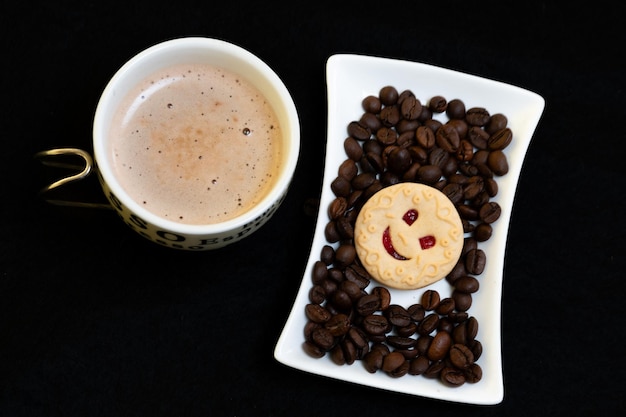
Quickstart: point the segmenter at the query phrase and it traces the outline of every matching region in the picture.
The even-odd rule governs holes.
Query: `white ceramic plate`
[[[504,391],[501,348],[501,300],[505,249],[513,200],[524,157],[545,105],[544,99],[539,95],[517,87],[467,74],[414,62],[358,55],[333,55],[327,62],[328,117],[327,147],[324,178],[316,229],[307,266],[291,312],[275,349],[275,358],[285,365],[322,376],[392,391],[454,402],[489,405],[500,403],[504,397]],[[338,166],[347,158],[343,147],[348,123],[359,119],[363,112],[360,101],[368,95],[377,95],[380,89],[388,84],[400,91],[410,89],[422,103],[439,94],[449,100],[460,98],[468,109],[475,106],[486,108],[490,114],[501,113],[507,116],[514,140],[505,151],[509,164],[509,174],[497,178],[499,191],[494,199],[502,208],[502,215],[493,225],[492,237],[478,246],[487,254],[487,266],[479,277],[480,289],[473,296],[473,304],[468,313],[479,321],[478,340],[483,344],[483,353],[477,362],[483,370],[483,377],[478,383],[467,383],[457,388],[445,386],[437,379],[408,375],[395,379],[380,371],[373,374],[366,371],[360,360],[351,365],[337,366],[327,355],[320,359],[311,358],[302,350],[303,332],[306,321],[305,312],[311,281],[312,266],[319,258],[321,249],[327,242],[324,235],[324,229],[328,221],[327,208],[334,197],[329,184],[336,178]],[[421,290],[407,291],[390,289],[393,303],[405,306],[420,302],[423,290],[434,289],[440,292],[442,298],[450,295],[451,287],[446,280],[442,280]],[[368,289],[379,284],[373,280]],[[443,121],[448,120],[444,115],[437,118]]]

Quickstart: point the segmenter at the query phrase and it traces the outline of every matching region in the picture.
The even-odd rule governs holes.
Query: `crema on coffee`
[[[206,65],[180,65],[161,70],[145,80],[127,95],[116,114],[110,132],[110,150],[116,175],[122,186],[136,202],[160,217],[177,222],[189,224],[210,224],[225,221],[241,215],[265,197],[278,177],[283,153],[281,129],[276,114],[268,101],[258,89],[240,76],[222,68]]]

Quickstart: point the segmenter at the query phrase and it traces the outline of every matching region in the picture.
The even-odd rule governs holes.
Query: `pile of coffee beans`
[[[352,364],[359,360],[369,373],[384,372],[390,376],[419,375],[439,379],[449,387],[480,381],[483,371],[477,362],[482,353],[482,343],[477,339],[479,323],[469,312],[473,294],[479,290],[479,275],[483,272],[487,259],[479,244],[492,236],[492,225],[500,216],[501,208],[492,198],[498,194],[497,177],[507,174],[509,167],[504,150],[511,142],[513,135],[505,115],[489,113],[485,108],[475,107],[467,109],[463,101],[436,96],[423,104],[410,89],[400,92],[393,86],[385,86],[375,95],[366,96],[362,101],[363,113],[360,119],[348,123],[344,148],[347,156],[330,186],[335,197],[329,206],[325,236],[327,241],[313,267],[306,316],[303,348],[311,357],[320,358],[328,355],[337,365]],[[462,220],[465,234],[463,251],[457,264],[446,277],[452,292],[444,297],[433,289],[426,289],[419,303],[408,306],[394,304],[388,289],[383,286],[368,288],[372,279],[360,263],[354,244],[354,224],[362,205],[381,188],[402,182],[419,182],[439,189],[453,202]],[[433,119],[433,115],[446,113],[446,122]]]

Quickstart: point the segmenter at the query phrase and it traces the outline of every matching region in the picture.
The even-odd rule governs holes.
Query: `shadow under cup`
[[[300,148],[300,125],[294,102],[285,85],[269,66],[248,51],[227,42],[208,38],[182,38],[161,43],[147,49],[135,56],[119,69],[105,88],[96,109],[93,130],[94,157],[100,182],[106,197],[126,224],[142,236],[158,244],[173,248],[199,251],[219,248],[235,242],[251,234],[269,220],[285,197],[295,170]],[[242,215],[223,222],[203,225],[192,225],[175,222],[158,216],[144,208],[125,192],[115,175],[109,143],[109,133],[116,111],[125,99],[128,93],[153,73],[166,68],[182,64],[207,65],[219,67],[241,76],[258,89],[268,101],[276,114],[282,133],[282,159],[278,176],[270,190],[260,202]]]

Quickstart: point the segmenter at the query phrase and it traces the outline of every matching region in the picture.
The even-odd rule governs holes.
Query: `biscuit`
[[[375,280],[390,287],[400,289],[418,289],[443,279],[455,266],[461,254],[464,242],[463,226],[458,212],[449,198],[435,188],[420,183],[400,183],[382,189],[372,196],[363,206],[356,220],[354,232],[354,240],[357,254],[363,266]]]

